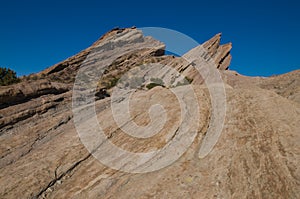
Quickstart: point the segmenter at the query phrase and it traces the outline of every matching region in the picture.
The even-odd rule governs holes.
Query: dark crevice
[[[191,63],[188,64],[184,67],[179,70],[179,73],[182,73],[189,67],[194,65]]]
[[[157,57],[165,55],[165,50],[163,49],[159,49],[149,54],[152,56]]]
[[[88,158],[92,156],[92,155],[90,152],[88,155],[74,164],[66,171],[60,175],[58,177],[57,170],[59,167],[56,168],[54,172],[54,179],[49,182],[47,186],[40,191],[37,195],[32,198],[35,199],[39,198],[45,193],[47,189],[52,187],[53,186],[57,183],[57,181],[61,180],[63,177],[70,173],[78,166],[83,162],[87,160]]]
[[[224,57],[220,60],[218,64],[218,69],[220,67],[226,58],[230,55],[230,51],[228,51]],[[230,67],[228,67],[224,70],[226,70]]]
[[[3,166],[8,166],[13,163],[17,161],[22,157],[26,156],[27,155],[34,149],[36,144],[40,141],[47,137],[48,134],[49,136],[49,132],[50,132],[57,129],[59,127],[64,124],[66,124],[73,118],[70,116],[69,115],[66,119],[62,120],[57,124],[43,133],[39,134],[38,135],[35,139],[31,144],[29,149],[20,155],[20,156],[6,164]],[[2,159],[6,157],[12,153],[9,153],[5,155],[0,158]],[[56,136],[60,134],[62,134],[61,133],[54,135]]]
[[[8,97],[2,96],[0,98],[0,109],[2,109],[6,108],[10,106],[19,105],[17,104],[25,103],[35,98],[42,97],[40,96],[52,94],[56,95],[64,93],[69,91],[69,89],[61,89],[51,88],[49,89],[45,89],[37,91],[37,92],[26,95],[25,95],[22,93],[20,93],[14,96],[6,96]]]
[[[0,128],[2,128],[6,126],[11,125],[11,126],[17,123],[27,119],[33,116],[33,115],[41,113],[46,112],[45,110],[31,110],[29,111],[28,112],[28,113],[16,118],[15,118],[7,123],[0,124]],[[48,106],[47,109],[48,110],[52,108],[54,108],[59,104],[52,104]],[[1,133],[0,135],[2,135]]]
[[[216,43],[221,42],[217,39],[208,47],[208,51],[210,51],[210,50]]]
[[[65,98],[64,97],[60,97],[60,98],[55,99],[54,102],[60,102],[64,101]]]

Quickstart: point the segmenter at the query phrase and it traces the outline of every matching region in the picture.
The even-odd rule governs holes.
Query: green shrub
[[[159,84],[151,82],[152,83],[147,84],[146,87],[146,88],[150,90],[151,89],[157,86],[161,86],[164,87],[164,85]]]
[[[190,85],[193,81],[194,80],[188,77],[185,77],[185,78],[188,82]]]
[[[20,79],[16,76],[16,72],[8,68],[2,67],[0,67],[0,86],[4,86],[20,82]]]
[[[35,75],[31,75],[30,78],[30,79],[34,80],[38,80],[38,76],[34,74]]]
[[[111,79],[109,84],[108,89],[113,87],[116,86],[120,78],[116,77],[115,77]]]
[[[175,87],[187,85],[192,83],[193,79],[187,77],[186,76],[182,82],[177,82],[176,86]]]
[[[164,84],[163,80],[159,78],[152,78],[150,79],[151,83],[147,84],[146,87],[146,88],[150,90],[151,89],[157,86],[165,87]]]
[[[164,85],[164,83],[162,79],[158,78],[150,78],[150,81],[156,84],[163,85]]]

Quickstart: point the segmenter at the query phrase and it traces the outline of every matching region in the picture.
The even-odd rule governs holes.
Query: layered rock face
[[[203,56],[201,49],[206,51],[204,59],[213,63],[213,67],[217,68],[223,80],[226,93],[226,115],[221,134],[211,152],[206,157],[199,157],[199,150],[210,133],[210,121],[213,117],[213,101],[204,77],[196,70],[197,61],[192,63],[182,58],[164,55],[164,44],[150,37],[144,37],[141,31],[134,28],[127,29],[114,29],[102,37],[89,48],[72,57],[37,74],[37,79],[25,80],[15,85],[0,87],[0,198],[226,198],[300,198],[300,111],[300,70],[283,75],[266,78],[243,76],[229,69],[231,44],[220,45],[221,34],[218,34],[203,44],[187,53],[187,57],[199,53],[199,58]],[[77,72],[87,67],[98,67],[103,73],[93,91],[96,96],[94,109],[100,126],[110,142],[126,151],[137,153],[143,153],[163,148],[167,143],[194,136],[191,144],[178,160],[167,166],[151,172],[141,173],[128,172],[109,167],[97,159],[95,154],[89,152],[76,129],[74,114],[74,93],[77,88],[74,83]],[[153,122],[159,131],[150,138],[137,138],[124,133],[124,128],[129,122],[134,122],[139,126],[144,127]],[[136,89],[130,96],[130,118],[126,118],[123,112],[114,112],[112,105],[122,108],[123,98],[127,93],[120,94],[115,90],[122,87]],[[196,126],[188,125],[188,129],[193,127],[197,130],[179,131],[182,120],[190,123],[197,112]],[[89,128],[94,125],[92,116],[82,111],[83,128]],[[166,120],[163,126],[159,129],[164,114],[149,111],[156,103],[164,107]],[[115,162],[123,158],[109,150],[100,151],[104,157],[113,156]],[[181,106],[181,101],[197,102],[197,108]],[[175,154],[170,153],[168,157],[157,157],[156,161],[163,163]],[[120,126],[114,117],[117,113],[125,126]],[[98,73],[92,73],[89,78],[97,78]],[[92,137],[90,141],[97,144],[97,137]],[[187,92],[192,88],[195,99]],[[149,78],[154,72],[157,78]],[[182,138],[177,136],[182,132]],[[182,117],[183,111],[187,116]],[[135,81],[130,81],[134,77]]]
[[[209,55],[209,57],[213,58],[215,61],[217,68],[221,70],[227,70],[229,67],[231,59],[230,51],[232,47],[232,44],[230,43],[224,45],[220,45],[221,38],[221,34],[219,33],[209,40],[203,44],[203,47],[208,50],[207,51]]]

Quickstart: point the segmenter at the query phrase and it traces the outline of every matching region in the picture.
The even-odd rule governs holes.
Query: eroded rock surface
[[[38,74],[39,79],[0,88],[0,198],[7,198],[216,198],[300,198],[300,130],[300,81],[300,70],[283,75],[267,78],[255,77],[246,77],[228,69],[231,57],[230,52],[231,44],[220,45],[220,33],[202,45],[212,58],[224,81],[226,92],[226,115],[223,130],[217,143],[209,155],[199,159],[199,150],[207,131],[212,113],[210,95],[204,80],[191,63],[181,58],[163,55],[164,45],[160,42],[148,37],[144,37],[138,29],[115,29],[105,35],[88,49]],[[79,68],[93,63],[85,63],[88,57],[103,57],[103,45],[111,45],[112,49],[117,42],[119,53],[123,44],[127,44],[126,51],[119,57],[110,61],[109,54],[105,63],[108,65],[98,86],[103,95],[96,100],[95,107],[99,123],[110,141],[128,151],[141,152],[159,149],[174,138],[181,120],[179,100],[171,91],[177,89],[185,91],[191,82],[198,102],[199,121],[195,139],[186,152],[174,163],[160,170],[141,174],[128,173],[112,169],[99,162],[83,145],[75,128],[72,107],[73,81]],[[148,139],[136,139],[125,134],[115,121],[112,112],[110,96],[122,75],[142,65],[151,66],[151,64],[162,64],[161,68],[156,72],[160,78],[152,81],[152,88],[147,81],[131,97],[130,109],[133,120],[136,124],[144,126],[151,122],[148,111],[151,106],[157,103],[164,105],[168,119],[162,131]],[[176,74],[163,65],[169,66],[186,77],[186,82],[172,80]],[[88,114],[84,119],[87,125],[92,125]],[[151,44],[152,48],[142,48]],[[182,98],[189,98],[183,94]],[[121,103],[121,100],[113,103]]]

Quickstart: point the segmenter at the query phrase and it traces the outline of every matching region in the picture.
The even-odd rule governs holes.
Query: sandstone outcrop
[[[220,45],[221,34],[217,34],[203,45],[218,69],[224,81],[226,92],[226,115],[221,135],[213,149],[205,158],[199,158],[199,149],[207,133],[212,113],[210,94],[204,80],[191,63],[181,58],[164,55],[164,44],[150,37],[144,37],[141,31],[134,28],[128,29],[115,29],[108,33],[86,50],[62,62],[39,73],[39,79],[0,88],[0,198],[217,198],[300,198],[300,132],[300,70],[286,74],[267,78],[255,77],[246,77],[228,69],[231,58],[230,54],[231,44]],[[199,117],[195,138],[188,150],[176,161],[169,166],[153,172],[137,174],[111,169],[100,162],[85,147],[76,130],[74,112],[72,105],[73,85],[76,74],[81,67],[92,66],[97,58],[105,65],[95,66],[104,71],[101,80],[97,82],[95,108],[98,121],[109,141],[127,151],[141,153],[162,148],[167,142],[176,140],[179,130],[182,109],[188,115],[198,111]],[[125,120],[125,124],[133,121],[140,126],[145,126],[150,122],[161,120],[159,116],[151,118],[150,107],[158,103],[164,106],[167,116],[167,121],[161,130],[149,139],[136,139],[124,133],[115,121],[111,104],[122,105],[122,94],[113,99],[114,89],[121,85],[124,74],[130,71],[135,74],[137,66],[145,71],[141,84],[131,96],[130,107],[132,119]],[[193,99],[187,92],[189,88],[193,88],[199,108],[181,107],[179,102]],[[157,66],[158,78],[153,80],[150,88],[147,76],[151,73],[147,66]],[[172,80],[176,73],[164,66],[169,66],[185,77],[186,81]],[[92,117],[82,112],[85,127],[92,126]],[[176,96],[171,91],[175,90],[181,94]],[[98,77],[96,72],[89,77]],[[112,151],[103,151],[109,156]],[[193,52],[198,52],[197,46]],[[186,138],[191,133],[187,131]],[[136,85],[128,84],[128,87]]]
[[[220,45],[221,37],[221,33],[219,33],[209,40],[203,44],[203,47],[207,50],[209,57],[215,60],[216,65],[218,69],[223,70],[228,70],[230,64],[231,58],[230,51],[232,47],[232,44],[230,43],[222,45]]]

